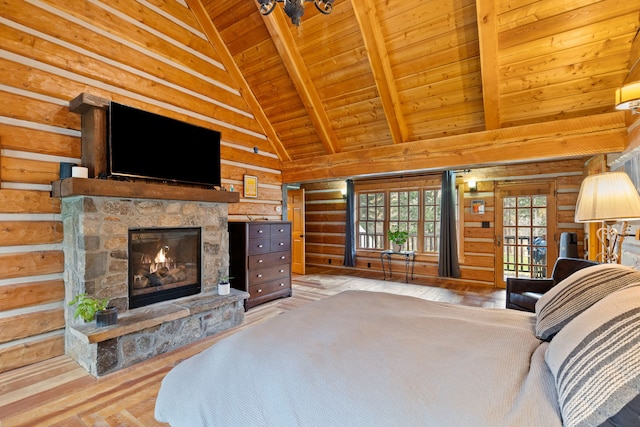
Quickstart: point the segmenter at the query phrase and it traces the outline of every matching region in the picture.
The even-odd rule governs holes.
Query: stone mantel
[[[200,188],[161,184],[152,184],[144,182],[133,182],[101,179],[83,178],[66,178],[52,183],[52,197],[61,198],[76,196],[87,196],[148,199],[171,200],[222,203],[239,203],[239,193]]]

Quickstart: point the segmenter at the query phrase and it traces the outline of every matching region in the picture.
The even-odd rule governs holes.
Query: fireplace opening
[[[152,228],[150,229],[129,229],[129,309],[141,307],[154,303],[196,294],[201,291],[201,228]]]

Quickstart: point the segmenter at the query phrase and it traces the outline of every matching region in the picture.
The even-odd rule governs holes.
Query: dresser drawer
[[[270,280],[289,276],[290,272],[290,263],[271,266],[267,266],[266,268],[254,270],[250,270],[248,273],[248,281],[249,285],[252,285],[265,282]]]
[[[257,269],[261,269],[272,265],[281,264],[290,264],[290,252],[286,251],[282,252],[269,253],[265,254],[252,255],[248,257],[248,264],[247,266],[249,270]]]
[[[264,238],[269,238],[271,235],[272,224],[260,223],[249,223],[248,235],[249,239]]]
[[[291,241],[291,236],[280,236],[278,237],[272,237],[270,245],[271,252],[286,251],[290,251]]]
[[[261,254],[265,253],[272,252],[271,245],[271,240],[268,238],[261,238],[259,239],[249,239],[248,244],[248,255],[252,255]]]
[[[279,279],[270,281],[263,283],[249,286],[249,290],[250,298],[257,298],[268,294],[286,289],[290,289],[291,285],[290,281],[290,277],[284,277]]]
[[[270,229],[271,237],[273,238],[282,237],[287,236],[285,237],[290,237],[291,235],[291,228],[290,224],[272,224]]]

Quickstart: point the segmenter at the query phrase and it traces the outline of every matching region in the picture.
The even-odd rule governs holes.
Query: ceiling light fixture
[[[274,9],[277,3],[284,3],[284,12],[291,18],[291,22],[299,27],[301,18],[304,14],[304,3],[313,2],[319,11],[324,14],[330,14],[332,10],[332,4],[334,0],[257,0],[260,5],[259,11],[265,16],[270,14]]]
[[[616,90],[615,95],[615,108],[618,110],[631,110],[632,114],[640,114],[640,82],[634,82],[623,86]]]

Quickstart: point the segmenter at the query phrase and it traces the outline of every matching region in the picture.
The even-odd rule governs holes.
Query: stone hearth
[[[243,300],[249,295],[234,290],[230,295],[217,296],[217,280],[219,275],[227,274],[229,262],[227,220],[228,216],[227,203],[139,198],[124,198],[89,195],[58,195],[62,197],[62,215],[64,227],[65,282],[66,353],[96,377],[131,365],[142,360],[185,345],[242,323],[244,316]],[[201,227],[202,243],[202,292],[196,295],[158,303],[135,309],[128,309],[128,229],[133,228],[150,228],[155,227]],[[109,298],[119,311],[118,325],[97,328],[94,322],[86,323],[73,317],[74,309],[66,303],[81,292],[101,298]]]

